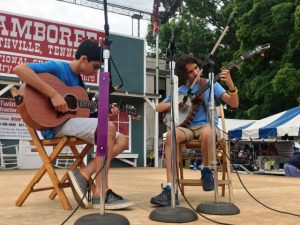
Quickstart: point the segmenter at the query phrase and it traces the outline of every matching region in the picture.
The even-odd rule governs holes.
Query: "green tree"
[[[300,105],[300,5],[300,0],[238,0],[229,1],[206,0],[185,0],[180,9],[170,18],[166,24],[161,25],[159,43],[161,51],[161,57],[165,57],[165,52],[170,40],[172,29],[177,25],[182,29],[176,38],[176,52],[175,59],[182,53],[192,54],[203,60],[211,51],[224,29],[229,18],[234,12],[238,12],[236,21],[232,24],[213,57],[215,64],[215,74],[223,67],[226,67],[232,60],[244,54],[258,45],[270,43],[271,47],[263,57],[256,56],[250,61],[241,63],[238,70],[232,70],[232,77],[239,91],[240,106],[237,111],[227,112],[225,116],[239,118],[258,119]],[[147,38],[149,46],[155,47],[155,42],[152,38],[150,28]]]
[[[265,55],[265,57],[257,59],[252,63],[244,63],[238,73],[238,85],[241,93],[239,93],[241,105],[238,115],[239,118],[245,118],[258,119],[296,106],[300,103],[299,98],[300,94],[299,57],[300,43],[299,39],[300,37],[299,33],[300,29],[299,22],[299,5],[297,6],[298,1],[290,0],[268,0],[270,1],[258,0],[254,1],[250,0],[234,0],[236,8],[241,14],[238,20],[237,27],[236,36],[240,44],[239,52],[245,51],[256,44],[271,43],[271,48]]]
[[[192,54],[200,59],[204,59],[207,54],[211,52],[218,37],[224,29],[231,11],[227,10],[222,11],[218,8],[221,6],[225,7],[231,1],[220,1],[198,0],[187,0],[168,22],[168,23],[160,25],[159,35],[160,33],[159,46],[161,51],[160,57],[165,57],[166,49],[168,46],[172,32],[176,25],[180,27],[180,31],[175,40],[176,46],[176,53],[175,58],[184,53]],[[152,48],[152,52],[154,52],[155,45],[155,41],[152,36],[152,26],[149,25],[148,33],[146,38],[149,46]],[[228,32],[225,38],[228,41],[234,40],[234,32]],[[223,51],[219,49],[228,49],[223,44],[218,50],[218,54]],[[216,59],[216,63],[219,63],[221,60]],[[210,15],[212,16],[205,16]]]

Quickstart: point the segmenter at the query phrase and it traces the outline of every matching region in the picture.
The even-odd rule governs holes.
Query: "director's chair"
[[[93,145],[75,137],[64,136],[60,138],[50,139],[40,139],[37,133],[37,131],[32,128],[27,126],[27,128],[31,136],[33,146],[32,150],[38,152],[40,157],[42,161],[42,165],[31,180],[25,189],[18,198],[16,202],[17,207],[22,205],[30,194],[30,193],[35,192],[44,191],[53,189],[49,196],[50,199],[53,200],[57,194],[59,198],[64,209],[70,210],[72,208],[66,195],[63,189],[70,186],[67,177],[67,172],[76,168],[79,167],[85,166],[83,160],[83,159],[89,151]],[[61,179],[59,179],[55,171],[53,163],[55,159],[74,159],[74,161],[63,175]],[[48,174],[52,184],[52,186],[38,188],[33,187],[41,180],[45,173]],[[60,154],[64,147],[69,146],[73,154],[63,155]],[[53,151],[48,155],[45,149],[46,146],[53,146]],[[85,146],[81,152],[79,152],[76,146],[84,144]]]
[[[85,166],[83,160],[93,145],[87,142],[76,137],[72,137],[64,136],[60,138],[48,139],[41,139],[38,134],[36,130],[31,127],[26,125],[29,132],[32,140],[30,141],[32,148],[31,148],[33,152],[38,152],[39,155],[42,161],[42,166],[38,170],[34,176],[21,194],[16,201],[16,206],[21,206],[32,192],[37,192],[41,191],[52,190],[49,197],[52,201],[56,196],[58,196],[62,205],[64,209],[68,210],[72,209],[69,201],[65,193],[64,188],[70,187],[70,183],[68,181],[67,172],[76,168]],[[54,161],[57,159],[74,159],[74,161],[59,180],[54,167]],[[47,187],[43,187],[35,188],[35,186],[43,177],[47,173],[51,181],[52,185]],[[67,146],[70,147],[72,154],[62,154],[62,149]],[[54,147],[53,148],[52,152],[48,154],[45,148],[48,146]],[[13,96],[16,96],[18,90],[14,88],[11,92]],[[81,152],[77,149],[79,145],[85,145]]]
[[[216,140],[216,158],[219,163],[219,166],[217,166],[218,171],[221,172],[221,177],[215,178],[218,180],[218,184],[221,188],[221,192],[222,196],[225,196],[225,188],[226,184],[228,187],[229,201],[232,202],[233,200],[233,196],[232,183],[230,163],[229,154],[229,148],[228,137],[226,133],[221,132],[218,140],[220,141]],[[193,179],[189,178],[185,178],[184,175],[183,162],[189,163],[191,159],[192,160],[201,160],[203,156],[197,156],[184,154],[184,150],[189,149],[189,150],[194,149],[201,149],[201,143],[198,139],[194,139],[190,141],[183,143],[179,145],[179,154],[178,158],[179,170],[179,183],[181,188],[184,195],[184,186],[202,186],[202,182],[200,179],[199,174],[197,174],[198,177]],[[223,106],[221,105],[216,108],[218,117],[221,121],[222,131],[226,131],[225,119]]]

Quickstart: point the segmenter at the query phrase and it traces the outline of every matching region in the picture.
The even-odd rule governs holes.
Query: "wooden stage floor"
[[[49,200],[47,191],[32,193],[25,202],[22,207],[16,207],[15,201],[35,172],[35,170],[0,170],[0,225],[59,225],[68,217],[71,212],[63,209],[58,199]],[[155,208],[150,202],[151,197],[161,192],[160,186],[162,182],[165,182],[165,169],[159,168],[114,168],[110,170],[110,187],[117,193],[137,203],[132,208],[124,210],[112,211],[124,216],[129,220],[131,225],[147,225],[168,224],[150,220],[149,215]],[[267,175],[257,175],[241,174],[240,176],[248,190],[260,201],[268,206],[280,211],[284,211],[300,215],[300,179],[281,176]],[[274,212],[259,204],[249,196],[242,186],[236,174],[232,173],[233,180],[234,204],[239,207],[241,212],[237,215],[228,216],[212,215],[204,215],[209,218],[219,222],[240,225],[281,225],[294,225],[300,223],[300,217]],[[195,208],[200,202],[210,202],[214,201],[214,192],[203,192],[201,187],[186,187],[186,196]],[[80,216],[99,212],[99,210],[80,208],[66,224],[73,224]],[[199,215],[197,221],[186,223],[190,225],[207,224],[216,224],[207,220]],[[65,191],[74,209],[76,204],[70,188]],[[199,171],[187,170],[187,175],[192,177],[201,176]],[[188,207],[180,195],[180,206]],[[48,176],[41,180],[41,184],[49,183]],[[220,201],[227,201],[228,192],[225,198],[220,198]],[[64,171],[60,169],[57,174],[61,174]]]

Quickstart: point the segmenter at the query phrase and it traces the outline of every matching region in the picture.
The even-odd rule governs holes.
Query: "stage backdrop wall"
[[[66,60],[68,61],[73,59],[77,48],[81,41],[85,39],[93,39],[97,40],[105,38],[105,34],[102,30],[97,30],[70,24],[66,24],[48,20],[42,20],[37,18],[0,11],[0,85],[14,84],[18,84],[18,77],[12,73],[12,68],[18,64],[32,62],[43,62],[49,60]],[[144,93],[145,67],[145,40],[140,38],[115,34],[110,34],[111,42],[111,55],[117,70],[111,63],[113,87],[121,84],[116,71],[118,70],[123,81],[123,85],[122,90],[127,92]],[[132,144],[132,153],[139,153],[138,165],[143,166],[144,150],[144,142],[135,140],[143,140],[144,132],[144,127],[143,120],[140,121],[133,123]],[[96,73],[92,76],[81,75],[90,90],[98,90],[98,76]],[[136,101],[135,106],[140,110],[139,113],[143,115],[143,101]]]

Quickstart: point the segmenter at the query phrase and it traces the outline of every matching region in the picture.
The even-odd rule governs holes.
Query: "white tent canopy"
[[[229,132],[228,131],[242,126],[247,125],[251,123],[255,122],[255,120],[251,120],[235,119],[229,119],[225,118],[225,124],[226,128],[225,132]],[[218,127],[221,129],[221,119],[219,119]]]
[[[285,136],[300,137],[300,106],[288,110],[277,114],[276,114],[260,120],[258,120],[237,128],[235,129],[229,130],[229,139],[263,139],[275,137],[281,137]]]

